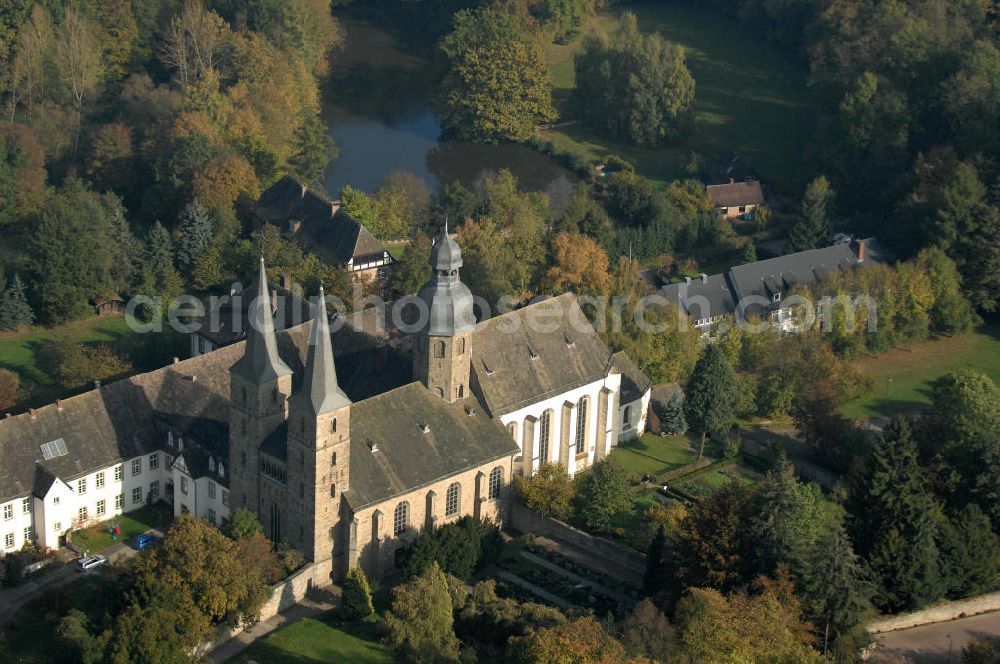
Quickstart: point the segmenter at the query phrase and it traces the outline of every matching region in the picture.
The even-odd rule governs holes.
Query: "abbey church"
[[[650,382],[624,353],[611,353],[589,325],[571,293],[476,323],[471,292],[461,281],[462,256],[458,244],[445,233],[433,244],[431,281],[419,292],[429,316],[411,339],[412,353],[389,347],[362,349],[355,332],[332,332],[324,307],[314,307],[311,321],[276,332],[263,259],[253,289],[245,340],[0,421],[0,499],[5,553],[30,540],[42,547],[59,547],[67,533],[159,499],[173,503],[175,513],[189,512],[219,524],[235,508],[256,511],[268,537],[300,549],[312,562],[317,583],[340,578],[354,565],[379,578],[394,567],[398,553],[423,530],[469,515],[502,521],[512,475],[533,472],[541,463],[559,462],[573,474],[604,458],[617,443],[644,430]]]

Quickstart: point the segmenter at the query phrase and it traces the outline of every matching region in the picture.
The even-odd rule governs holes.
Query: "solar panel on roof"
[[[68,450],[66,445],[64,439],[60,438],[60,439],[42,444],[40,448],[43,456],[43,460],[48,460],[68,454]]]

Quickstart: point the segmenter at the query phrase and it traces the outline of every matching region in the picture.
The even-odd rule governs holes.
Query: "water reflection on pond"
[[[332,74],[328,83],[324,116],[332,137],[339,147],[339,157],[328,166],[326,188],[334,196],[346,184],[368,191],[374,190],[392,170],[406,169],[422,177],[434,188],[457,179],[470,187],[483,171],[507,168],[514,172],[525,190],[542,190],[573,176],[551,158],[523,145],[513,144],[488,145],[442,139],[442,133],[427,100],[432,89],[426,61],[398,49],[388,34],[366,22],[346,18],[342,23],[348,35],[344,49],[334,57]]]

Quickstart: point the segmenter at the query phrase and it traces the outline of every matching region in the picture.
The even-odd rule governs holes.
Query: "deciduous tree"
[[[574,493],[573,485],[564,466],[558,464],[548,463],[541,465],[535,473],[529,477],[518,475],[514,478],[515,486],[518,494],[528,508],[541,515],[564,520],[568,517],[571,511],[571,503]]]
[[[481,141],[528,138],[537,123],[554,121],[556,113],[552,103],[550,78],[541,48],[536,40],[513,15],[501,10],[483,8],[476,10],[461,10],[455,14],[453,31],[442,39],[440,47],[448,60],[448,67],[437,98],[438,116],[443,126],[458,137]]]
[[[544,286],[554,293],[558,293],[570,291],[582,295],[600,296],[607,295],[611,284],[608,258],[604,250],[590,237],[577,233],[563,233],[556,234],[552,241],[553,248],[552,265],[546,274],[543,282]]]
[[[444,575],[436,563],[419,576],[393,589],[391,609],[384,614],[382,623],[386,631],[385,643],[393,652],[398,661],[413,664],[436,664],[459,661],[459,642],[453,630],[452,602]]]

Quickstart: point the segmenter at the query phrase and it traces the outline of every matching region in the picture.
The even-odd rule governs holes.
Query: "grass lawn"
[[[392,256],[392,257],[398,261],[402,259],[406,252],[409,245],[409,241],[397,241],[395,242],[386,242],[385,246],[387,250]]]
[[[618,142],[576,123],[547,132],[543,135],[562,149],[593,159],[615,152],[633,163],[640,174],[660,184],[688,176],[684,169],[693,150],[709,160],[733,148],[760,172],[764,181],[795,191],[811,177],[802,151],[814,128],[814,100],[806,85],[806,71],[790,54],[770,44],[746,24],[710,11],[662,1],[623,4],[621,10],[635,11],[643,32],[656,32],[686,48],[688,66],[696,82],[694,126],[678,143],[658,148],[635,148]],[[556,100],[565,121],[576,119],[569,107],[574,81],[573,55],[580,50],[582,38],[566,46],[553,45],[548,53]],[[593,29],[610,34],[618,26],[618,13],[607,12],[593,19],[583,32]]]
[[[73,544],[92,553],[96,553],[105,550],[117,542],[123,541],[143,533],[153,528],[163,526],[169,523],[172,517],[172,508],[165,502],[155,502],[97,526],[76,531],[71,535]],[[122,529],[122,535],[116,540],[105,530],[106,526],[113,523],[118,524]]]
[[[860,419],[881,415],[886,416],[914,410],[928,403],[931,382],[943,374],[962,369],[971,369],[987,374],[1000,385],[1000,324],[992,323],[972,333],[916,344],[906,349],[895,349],[877,356],[861,358],[854,363],[854,367],[873,380],[873,389],[870,395],[847,404],[842,410],[847,417]]]
[[[254,644],[233,661],[243,664],[254,662],[272,664],[312,664],[322,662],[330,664],[377,664],[393,662],[392,657],[378,642],[374,623],[365,623],[345,628],[340,628],[336,610],[315,618],[307,618],[278,630]]]
[[[697,459],[697,451],[691,448],[689,441],[685,436],[671,436],[663,437],[646,432],[638,440],[627,441],[612,451],[611,455],[626,469],[640,475],[645,474],[658,475],[688,464]]]
[[[20,376],[22,390],[28,393],[25,401],[33,406],[43,404],[65,395],[64,391],[56,385],[52,377],[45,371],[43,354],[45,342],[60,340],[85,343],[108,343],[119,349],[135,337],[128,327],[124,315],[99,318],[92,318],[74,322],[55,328],[32,328],[23,333],[0,335],[0,367],[14,371]]]

